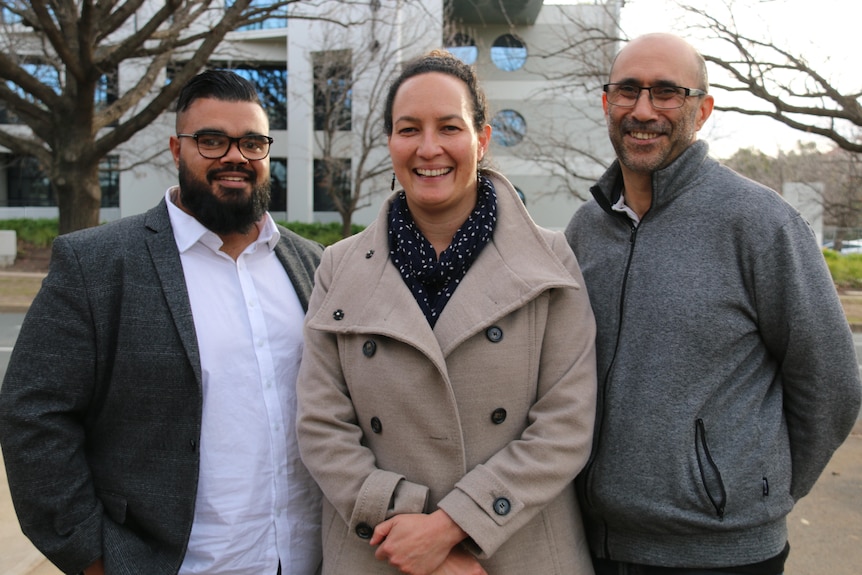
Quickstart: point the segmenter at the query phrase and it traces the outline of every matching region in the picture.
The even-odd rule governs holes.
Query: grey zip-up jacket
[[[860,410],[860,377],[852,336],[819,246],[807,222],[775,192],[741,176],[708,157],[707,143],[696,142],[668,167],[653,174],[653,205],[636,228],[626,216],[610,209],[621,193],[622,175],[616,162],[591,190],[595,198],[578,209],[565,232],[583,271],[596,319],[599,402],[593,456],[578,482],[593,555],[617,560],[666,566],[717,567],[757,563],[779,554],[787,541],[786,516],[796,500],[808,493],[835,450],[848,435]]]

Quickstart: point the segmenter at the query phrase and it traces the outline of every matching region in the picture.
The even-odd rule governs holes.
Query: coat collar
[[[703,164],[710,162],[715,162],[708,157],[708,144],[702,140],[697,140],[691,145],[675,160],[668,166],[652,174],[653,196],[651,210],[669,203],[689,188],[688,184],[703,172]],[[612,211],[611,206],[618,201],[623,189],[623,180],[618,158],[590,190],[595,199],[602,209],[612,215],[627,218],[623,213]]]
[[[340,259],[325,300],[317,314],[309,320],[312,327],[342,333],[379,333],[424,349],[429,356],[437,355],[440,360],[467,338],[493,324],[547,290],[558,287],[575,287],[577,283],[546,242],[546,233],[535,225],[509,182],[500,174],[488,172],[498,196],[498,222],[492,241],[484,248],[446,306],[433,331],[389,258],[387,212],[394,195],[385,201],[375,222],[360,234],[344,241],[344,257]],[[337,308],[345,314],[337,320],[332,316]]]

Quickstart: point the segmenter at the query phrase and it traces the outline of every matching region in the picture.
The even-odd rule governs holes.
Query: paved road
[[[862,570],[862,412],[854,432],[837,452],[810,494],[800,501],[788,519],[790,538],[792,549],[784,575],[858,575]],[[44,560],[20,532],[9,498],[5,472],[0,465],[0,562],[0,575],[57,575],[61,572]],[[0,313],[0,382],[4,373],[24,314]],[[862,333],[855,334],[857,353],[862,358]]]

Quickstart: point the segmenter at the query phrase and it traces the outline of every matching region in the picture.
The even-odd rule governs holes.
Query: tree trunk
[[[62,177],[52,178],[52,186],[55,192],[59,209],[59,234],[62,234],[99,225],[101,198],[101,189],[99,179],[99,165],[97,160],[90,165],[79,164],[72,166],[67,164]]]
[[[346,238],[352,235],[352,212],[348,212],[346,213],[342,213],[342,238]]]

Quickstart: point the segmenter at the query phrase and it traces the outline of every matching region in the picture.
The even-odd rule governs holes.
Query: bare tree
[[[740,113],[745,115],[769,117],[794,129],[828,138],[840,148],[855,153],[862,153],[862,141],[859,136],[862,125],[862,81],[850,91],[841,90],[828,75],[812,66],[804,56],[765,38],[761,30],[741,31],[732,16],[733,1],[724,3],[726,10],[719,12],[714,4],[707,10],[680,3],[681,8],[693,17],[691,27],[704,33],[706,38],[713,41],[703,54],[706,61],[726,72],[726,77],[718,80],[714,74],[711,80],[712,87],[731,93],[744,93],[755,97],[757,101],[749,105],[725,105],[719,100],[716,104],[716,110]]]
[[[801,55],[765,37],[765,27],[744,31],[734,18],[734,1],[710,2],[708,9],[694,6],[695,2],[682,0],[676,3],[685,17],[676,21],[675,28],[685,28],[685,34],[704,39],[696,42],[710,67],[711,88],[723,93],[716,98],[716,110],[769,118],[802,132],[827,138],[840,148],[851,153],[862,153],[862,108],[859,83],[850,90],[842,90],[828,75],[811,64]],[[607,81],[613,56],[629,37],[621,17],[621,2],[616,0],[595,3],[590,10],[567,12],[566,35],[557,39],[557,47],[540,54],[536,71],[550,81],[551,89],[570,95],[573,102],[578,101],[579,94],[590,93],[595,95],[592,106],[597,106],[602,83]],[[583,198],[581,182],[592,177],[590,166],[602,165],[602,155],[596,153],[596,143],[585,141],[576,128],[560,128],[541,135],[519,154],[541,163],[558,178],[558,189]],[[551,60],[567,59],[570,65],[546,67],[560,72],[551,72],[542,68],[542,59]],[[772,0],[771,5],[780,4],[782,0]]]
[[[388,139],[383,126],[383,109],[389,86],[401,69],[401,63],[422,49],[421,18],[411,24],[403,11],[406,7],[423,12],[422,3],[396,0],[388,2],[369,2],[362,11],[355,7],[350,19],[363,22],[363,26],[355,26],[337,33],[330,28],[317,45],[322,49],[312,54],[315,139],[317,154],[315,178],[342,222],[342,234],[345,238],[351,234],[353,214],[358,210],[369,206],[376,195],[389,191],[389,178],[392,168],[387,149]],[[413,39],[406,43],[402,38]]]
[[[613,58],[623,37],[619,21],[621,2],[616,0],[570,7],[546,6],[542,10],[557,10],[553,18],[560,23],[541,45],[531,46],[531,58],[525,67],[526,71],[544,79],[543,88],[529,96],[535,103],[530,132],[519,146],[510,149],[511,155],[538,164],[548,176],[549,184],[544,194],[570,194],[584,201],[589,197],[588,188],[606,168],[613,156],[602,115],[600,94]],[[506,127],[494,125],[495,132]]]
[[[80,0],[13,0],[0,2],[3,22],[0,32],[0,97],[6,116],[19,124],[0,125],[0,144],[14,153],[34,157],[49,176],[60,212],[59,231],[63,233],[98,224],[100,201],[99,164],[102,159],[156,119],[174,102],[182,85],[206,65],[209,58],[232,30],[274,18],[295,17],[288,9],[300,0],[257,2],[250,0],[171,0],[156,2],[149,0],[108,1]],[[120,92],[116,74],[124,62],[134,62],[142,71],[127,90]],[[164,72],[170,64],[174,75],[166,83]]]
[[[798,142],[796,149],[780,153],[776,158],[754,149],[741,149],[725,161],[727,165],[742,174],[776,190],[783,190],[785,183],[807,183],[813,186],[823,185],[822,202],[824,224],[835,229],[835,248],[840,250],[842,241],[849,232],[854,239],[862,225],[862,155],[836,147],[828,152],[823,152],[813,143]]]

